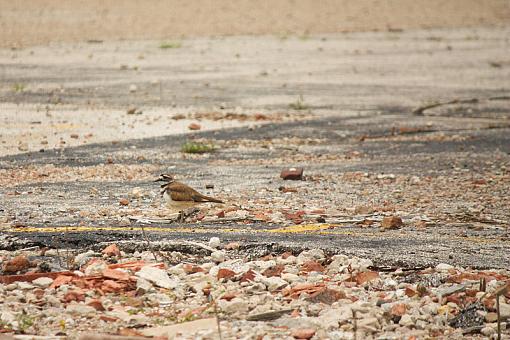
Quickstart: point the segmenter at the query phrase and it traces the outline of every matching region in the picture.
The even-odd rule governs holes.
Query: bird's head
[[[174,181],[174,177],[170,174],[162,174],[153,182],[164,182],[164,186],[165,185]]]
[[[163,196],[163,195],[167,189],[167,186],[175,181],[174,177],[172,175],[168,174],[162,174],[153,182],[162,182],[160,194]]]

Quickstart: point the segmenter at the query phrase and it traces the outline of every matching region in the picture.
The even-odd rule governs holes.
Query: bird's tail
[[[224,203],[224,202],[218,199],[211,197],[203,195],[200,195],[201,200],[209,202],[220,203]]]

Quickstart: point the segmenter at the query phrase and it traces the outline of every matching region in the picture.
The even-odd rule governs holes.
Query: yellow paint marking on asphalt
[[[20,227],[0,228],[1,231],[24,233],[37,233],[60,232],[77,232],[100,231],[143,231],[141,230],[150,231],[175,232],[219,232],[221,229],[217,229],[189,228],[190,227],[182,228],[174,228],[152,227],[101,227],[79,226],[63,226],[61,227]],[[240,231],[242,230],[230,229],[234,231]]]
[[[275,229],[264,230],[270,233],[297,233],[316,232],[329,229],[334,226],[330,224],[306,224],[304,225],[292,225],[292,226]]]
[[[296,225],[273,229],[257,229],[235,228],[207,228],[195,227],[171,228],[162,226],[130,227],[103,227],[81,226],[41,227],[14,227],[8,224],[0,224],[0,231],[18,233],[45,233],[58,232],[62,233],[69,232],[113,231],[133,232],[142,230],[156,232],[176,233],[180,232],[201,234],[202,233],[265,233],[284,234],[288,233],[299,234],[311,233],[320,235],[366,237],[377,237],[379,233],[362,232],[358,230],[332,229],[332,227],[341,227],[344,225],[320,224]],[[481,237],[469,236],[471,237],[448,237],[449,240],[469,241],[475,243],[494,243],[494,241],[505,244],[510,242],[501,240],[488,239]],[[400,237],[400,235],[392,235],[395,237]]]
[[[103,227],[81,226],[40,227],[13,227],[12,225],[0,225],[0,230],[6,232],[31,233],[65,232],[77,232],[100,231],[142,231],[142,229],[146,231],[154,231],[174,233],[177,232],[187,232],[204,233],[208,232],[225,233],[247,232],[262,233],[295,233],[320,232],[331,228],[334,225],[327,224],[294,225],[287,227],[272,229],[256,229],[234,228],[222,229],[224,228],[204,228],[198,227],[194,228],[190,227],[178,228],[170,228],[162,226],[132,227]]]

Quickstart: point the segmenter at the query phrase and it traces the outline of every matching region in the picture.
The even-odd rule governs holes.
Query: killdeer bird
[[[195,207],[200,204],[208,202],[219,203],[225,203],[218,199],[201,194],[194,189],[182,183],[175,180],[172,175],[166,174],[162,174],[155,182],[164,182],[161,186],[161,194],[165,199],[168,206],[179,211],[182,215],[183,210]]]

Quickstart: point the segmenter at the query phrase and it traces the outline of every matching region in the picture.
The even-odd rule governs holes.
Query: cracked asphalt
[[[142,226],[155,248],[203,252],[185,241],[207,242],[214,235],[226,242],[240,242],[239,251],[248,255],[320,247],[326,251],[372,258],[377,266],[426,266],[443,262],[475,268],[510,268],[506,255],[510,246],[510,58],[509,27],[335,34],[281,40],[274,37],[187,38],[179,49],[161,50],[156,42],[141,41],[63,44],[19,50],[0,49],[0,117],[2,121],[0,171],[0,248],[17,249],[38,245],[50,247],[101,248],[105,242],[116,242],[127,248],[146,248]],[[308,218],[297,228],[287,221],[251,219],[202,220],[197,222],[144,224],[128,217],[162,218],[158,187],[151,180],[162,172],[171,171],[189,184],[205,192],[205,184],[214,183],[212,193],[253,211],[325,209],[323,223]],[[186,114],[197,112],[230,112],[267,115],[278,114],[281,118],[237,120],[228,126],[208,118],[198,120]],[[180,145],[189,140],[202,140],[218,145],[215,152],[203,155],[182,154]],[[359,221],[378,221],[386,214],[402,216],[406,226],[397,230],[385,230]],[[283,181],[278,177],[282,167],[299,165],[305,168],[305,181]],[[412,111],[423,104],[473,97],[477,102],[438,106],[416,116]],[[130,196],[135,188],[145,193],[123,208],[118,199]],[[186,124],[197,121],[204,129],[190,132]],[[135,117],[125,112],[133,105],[144,112]],[[284,194],[278,189],[282,186],[295,188],[296,193]],[[181,120],[170,118],[182,113],[187,117]]]

